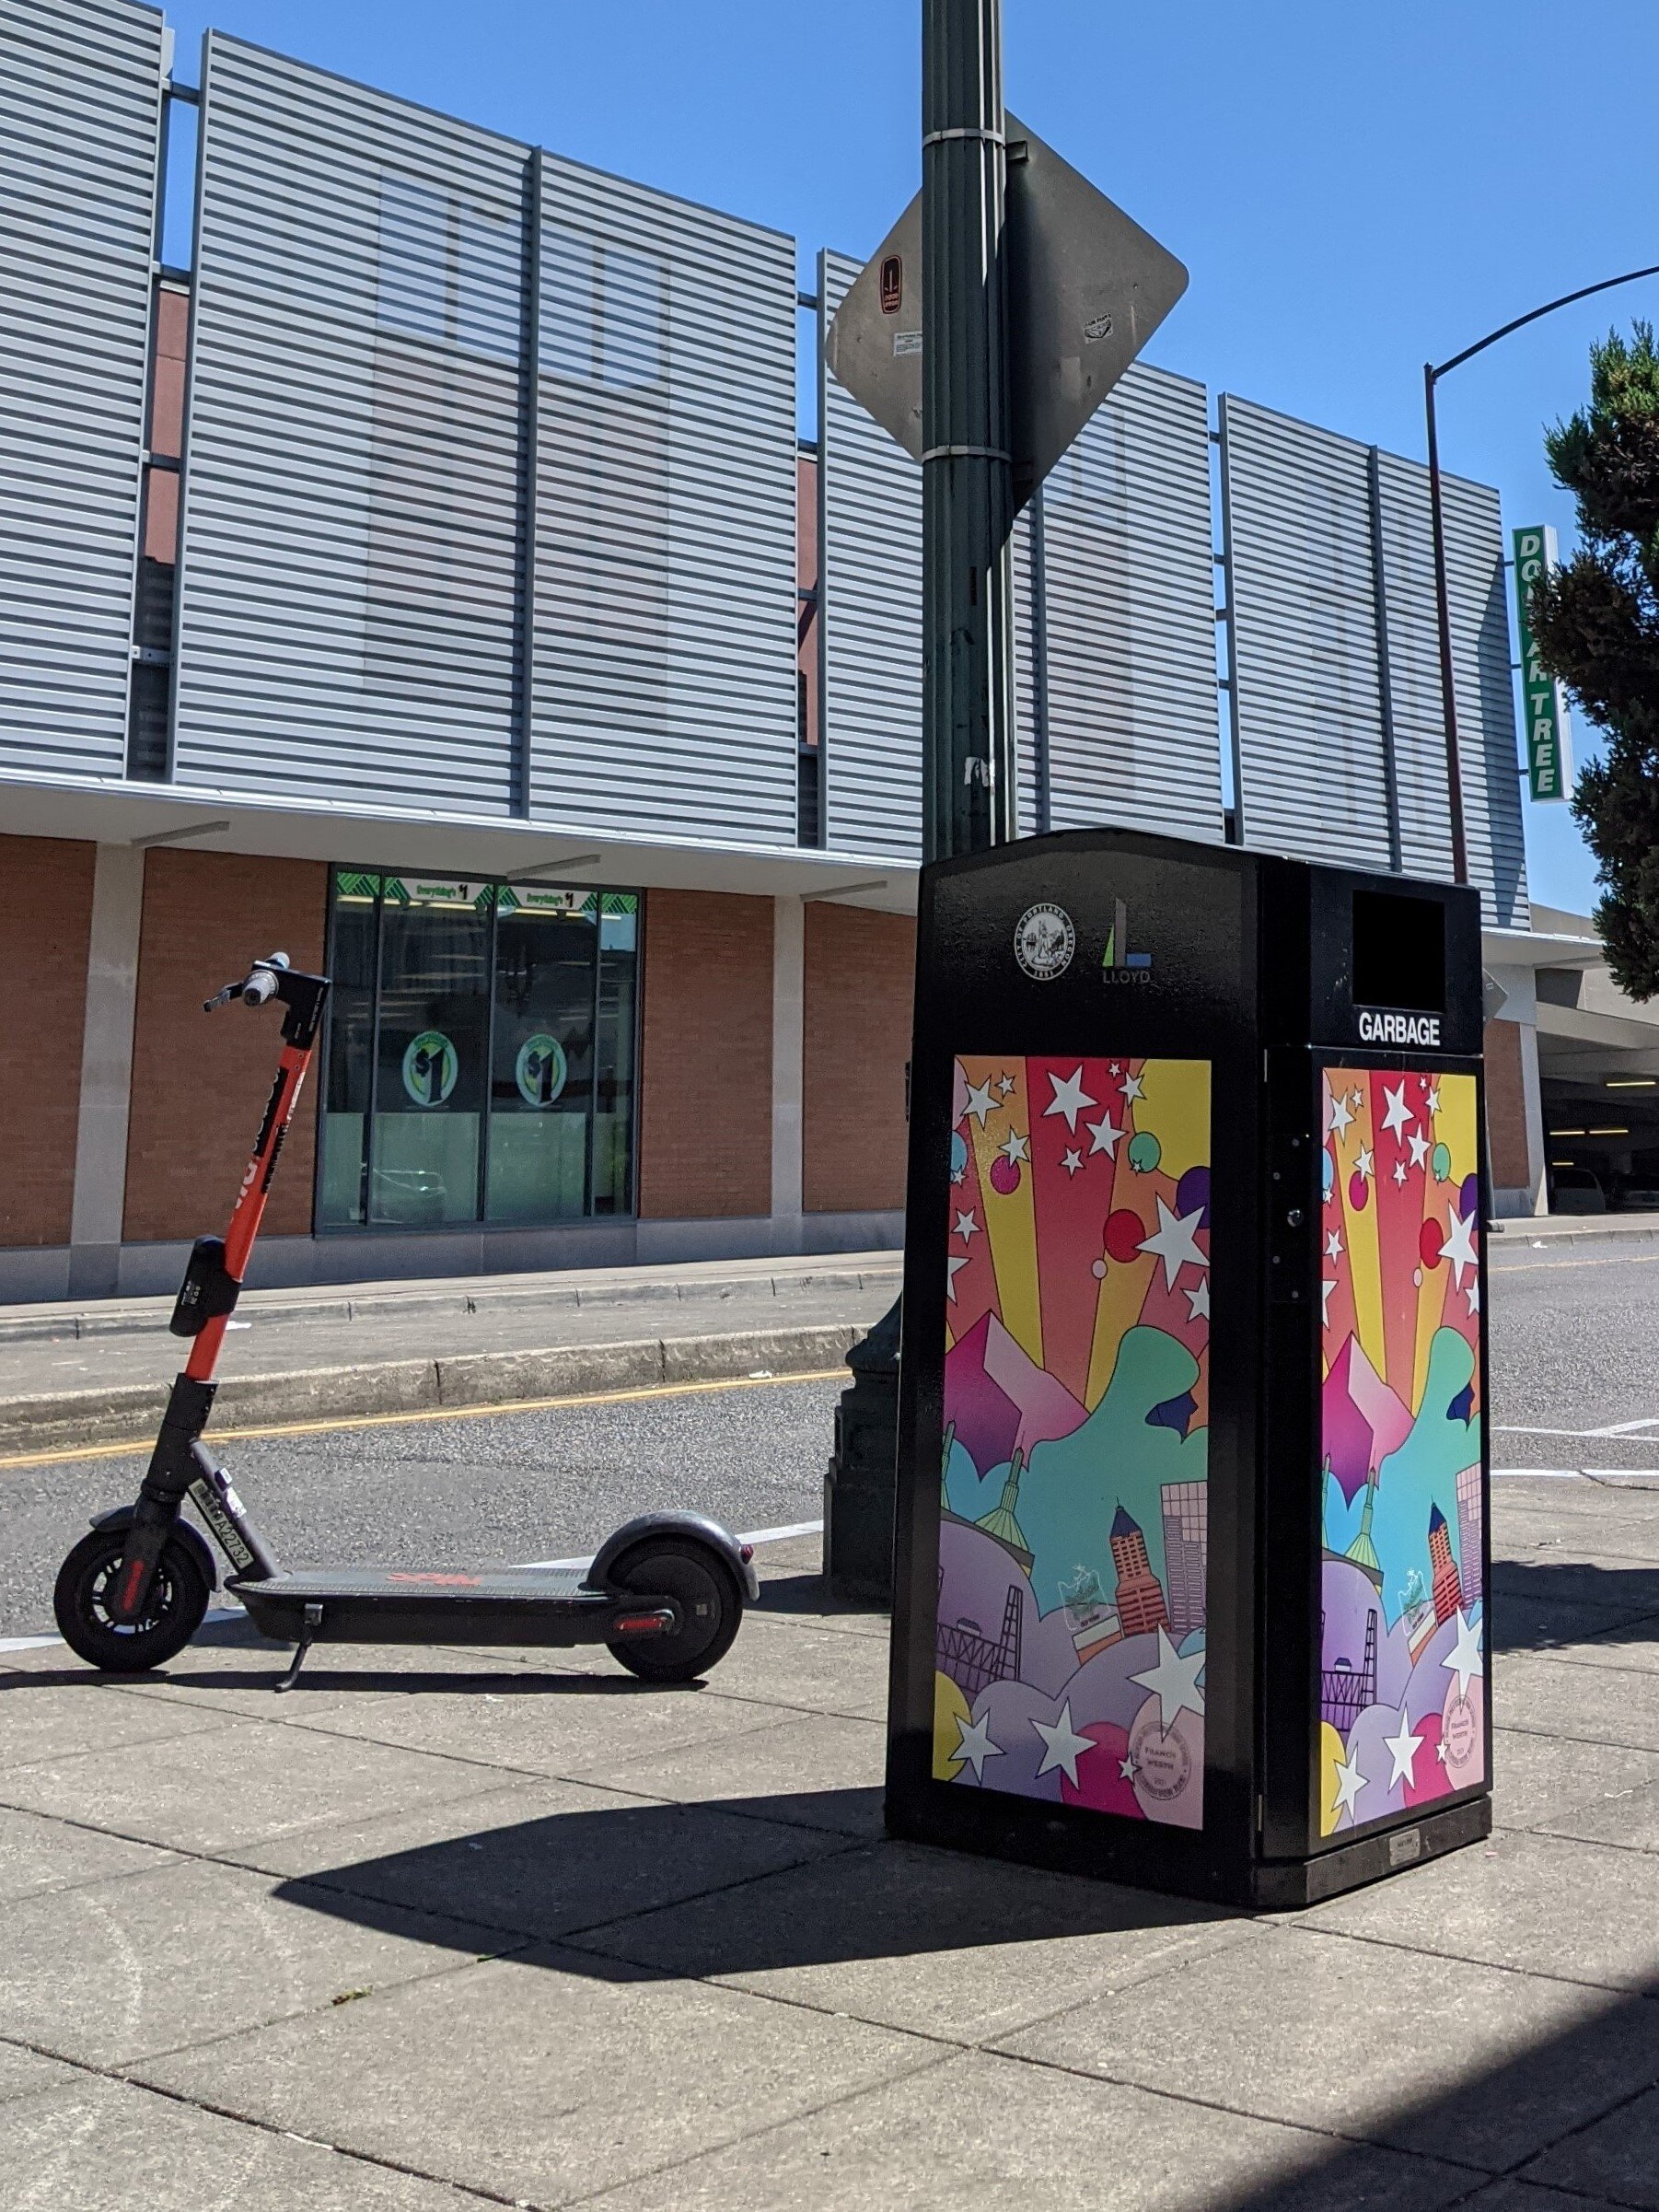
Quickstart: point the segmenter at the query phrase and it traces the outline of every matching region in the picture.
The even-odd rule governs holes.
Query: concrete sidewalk
[[[804,1374],[840,1367],[847,1348],[890,1304],[899,1286],[899,1255],[879,1252],[819,1257],[248,1293],[241,1302],[223,1356],[216,1427],[523,1401],[770,1372]],[[187,1345],[167,1333],[171,1298],[101,1304],[0,1308],[0,1456],[139,1438],[153,1428]]]
[[[1659,2204],[1659,1493],[1503,1482],[1495,1502],[1498,1830],[1491,1842],[1309,1912],[1267,1919],[886,1842],[879,1824],[885,1624],[823,1606],[810,1543],[764,1552],[765,1602],[705,1689],[654,1693],[583,1653],[551,1671],[527,1654],[368,1651],[360,1673],[318,1662],[291,1698],[270,1695],[278,1659],[232,1629],[147,1681],[100,1681],[54,1649],[17,1655],[0,1687],[0,2200],[10,2212],[206,2212],[253,2202],[297,2212],[462,2212],[469,2204],[698,2209],[1072,2206],[1084,2212],[1336,2212],[1463,2205],[1506,2212]]]

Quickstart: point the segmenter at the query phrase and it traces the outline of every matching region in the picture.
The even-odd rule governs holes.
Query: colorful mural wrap
[[[945,1781],[1196,1828],[1203,1807],[1212,1075],[1208,1062],[1114,1058],[960,1058],[956,1065],[951,1140],[934,1774]]]
[[[1321,1834],[1330,1835],[1444,1797],[1485,1780],[1484,1647],[1477,1091],[1474,1077],[1334,1067],[1324,1070],[1322,1257],[1322,1614],[1318,1735]]]

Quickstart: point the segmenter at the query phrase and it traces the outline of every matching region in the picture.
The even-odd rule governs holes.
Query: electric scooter
[[[238,999],[253,1007],[276,1000],[284,1009],[280,1063],[226,1235],[195,1241],[168,1327],[194,1343],[175,1381],[137,1501],[99,1515],[63,1564],[53,1594],[56,1620],[68,1646],[97,1669],[121,1672],[148,1671],[174,1658],[201,1626],[216,1578],[213,1550],[181,1509],[189,1498],[230,1566],[226,1583],[261,1634],[296,1646],[278,1690],[292,1688],[313,1643],[323,1642],[568,1647],[602,1642],[626,1669],[650,1682],[685,1682],[703,1674],[726,1654],[759,1589],[750,1549],[703,1515],[667,1510],[631,1520],[608,1538],[586,1570],[531,1568],[486,1572],[338,1567],[288,1571],[281,1566],[203,1439],[215,1398],[216,1360],[244,1280],[286,1133],[316,1046],[330,979],[296,971],[279,951],[205,1003],[207,1013]]]

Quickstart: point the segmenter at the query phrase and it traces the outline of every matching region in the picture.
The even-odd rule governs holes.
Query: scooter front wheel
[[[54,1612],[59,1628],[69,1647],[90,1665],[106,1671],[142,1671],[166,1663],[189,1643],[205,1616],[211,1592],[200,1566],[183,1543],[171,1538],[162,1551],[143,1615],[132,1624],[115,1622],[109,1609],[113,1581],[125,1552],[127,1531],[119,1528],[93,1531],[73,1548],[60,1570],[54,1591]]]
[[[673,1636],[613,1640],[608,1647],[621,1665],[644,1680],[660,1682],[689,1682],[706,1673],[728,1652],[741,1624],[742,1599],[733,1576],[709,1546],[690,1539],[667,1536],[646,1540],[617,1562],[609,1579],[613,1588],[631,1593],[672,1598],[681,1616],[681,1626]]]

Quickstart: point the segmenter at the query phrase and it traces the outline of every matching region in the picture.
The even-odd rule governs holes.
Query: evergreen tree
[[[1631,996],[1644,1001],[1659,993],[1659,358],[1651,324],[1637,323],[1629,343],[1616,332],[1591,348],[1591,403],[1545,435],[1546,452],[1557,482],[1575,496],[1582,546],[1572,560],[1534,585],[1528,604],[1535,639],[1544,665],[1607,735],[1603,758],[1585,765],[1578,779],[1572,808],[1595,856],[1603,894],[1595,914],[1615,979]]]

